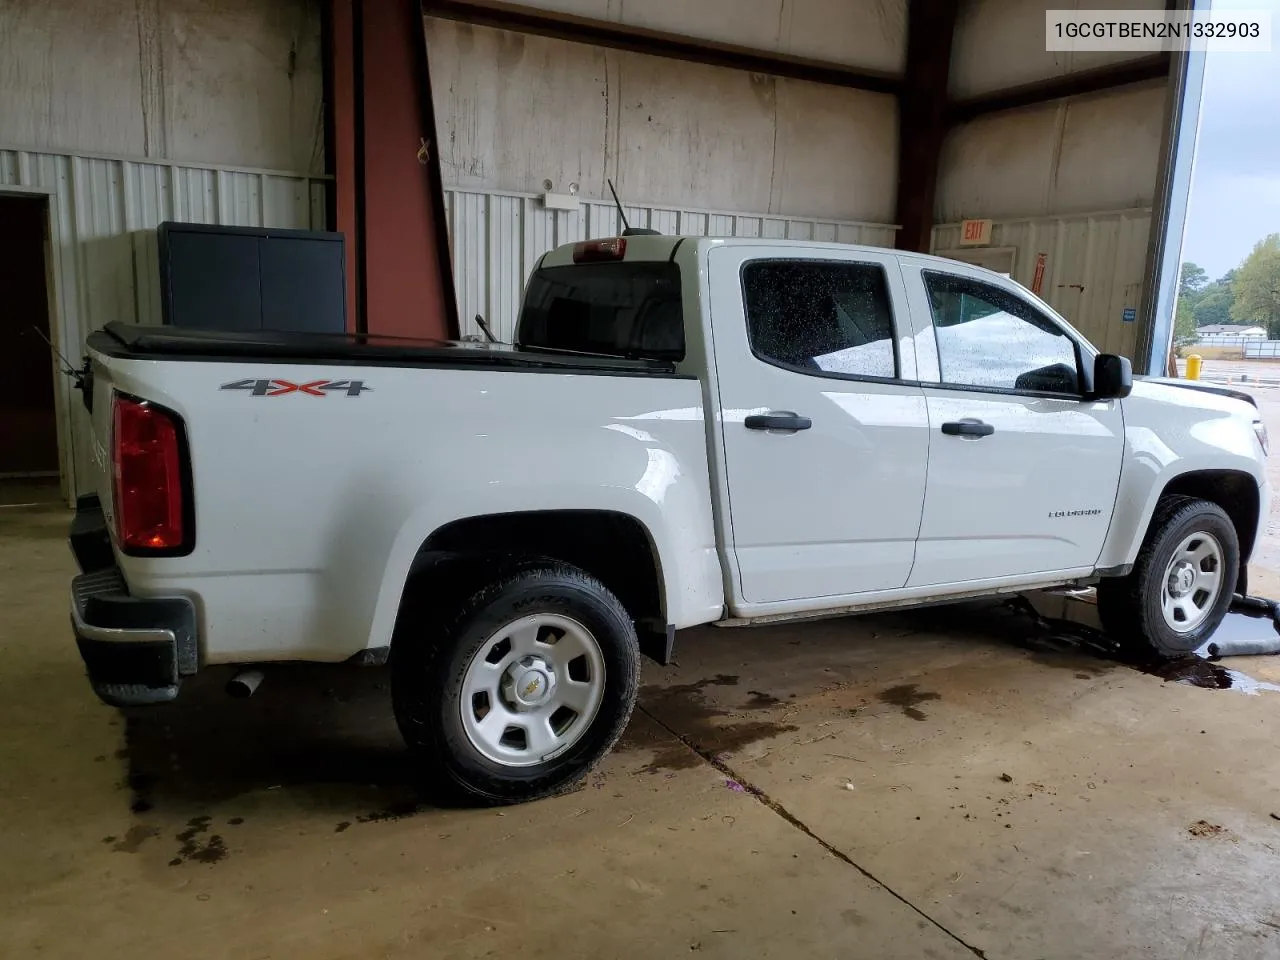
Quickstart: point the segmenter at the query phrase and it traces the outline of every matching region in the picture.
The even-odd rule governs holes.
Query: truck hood
[[[1227,386],[1167,377],[1134,376],[1133,395],[1159,401],[1164,400],[1187,405],[1197,405],[1206,409],[1240,413],[1245,412],[1224,401],[1241,401],[1257,410],[1257,404],[1254,398],[1247,393]],[[1197,403],[1181,391],[1192,391],[1202,396],[1203,402]]]

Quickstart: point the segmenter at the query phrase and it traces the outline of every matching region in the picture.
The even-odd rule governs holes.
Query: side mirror
[[[1123,399],[1131,393],[1133,382],[1131,362],[1127,357],[1100,353],[1095,359],[1093,383],[1093,398],[1098,400]]]

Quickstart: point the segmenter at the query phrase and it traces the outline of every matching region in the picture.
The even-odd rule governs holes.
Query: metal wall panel
[[[1012,219],[1022,217],[1047,217],[1150,206],[1156,193],[1161,146],[1164,138],[1167,89],[1158,83],[988,115],[953,129],[947,136],[941,156],[935,218],[942,223],[968,218]]]
[[[614,236],[622,229],[615,209],[611,203],[585,200],[577,211],[547,210],[533,194],[481,193],[445,188],[450,241],[463,335],[483,336],[473,318],[480,313],[500,339],[511,340],[527,276],[543,253],[558,246],[588,238]],[[627,218],[632,227],[648,227],[669,235],[787,238],[821,240],[892,248],[897,227],[884,224],[830,221],[664,207],[625,206]]]
[[[573,184],[585,196],[607,196],[610,178],[625,199],[641,198],[677,207],[704,207],[881,223],[893,218],[898,144],[896,100],[892,96],[751,73],[429,18],[425,19],[442,173],[446,184],[472,192],[570,192]]]
[[[1046,51],[1046,10],[1073,10],[1079,5],[1053,0],[972,0],[960,5],[953,46],[949,93],[954,97],[963,98],[1067,75],[1145,56],[1143,52],[1121,51]],[[1165,5],[1159,0],[1122,0],[1105,4],[1105,9],[1114,9],[1119,20],[1123,10],[1163,10]],[[1085,5],[1084,9],[1104,9]]]
[[[701,0],[695,4],[682,0],[647,0],[628,4],[621,0],[536,0],[515,5],[684,36],[761,51],[899,74],[905,67],[907,3],[903,0]]]
[[[1047,255],[1040,296],[1102,351],[1133,357],[1137,344],[1138,322],[1124,320],[1125,308],[1139,309],[1141,300],[1151,209],[1141,208],[1070,217],[996,221],[992,227],[991,247],[1016,247],[1012,279],[1031,289],[1039,253]],[[935,226],[932,236],[932,251],[939,254],[959,249],[960,223]]]
[[[160,323],[156,226],[167,220],[235,226],[265,226],[321,229],[325,227],[324,181],[320,178],[278,172],[189,166],[171,163],[0,149],[0,192],[48,196],[50,219],[51,334],[60,351],[75,364],[81,359],[86,335],[113,320]],[[59,411],[59,441],[63,459],[64,492],[72,496],[88,462],[87,424],[80,398],[66,377],[56,376],[56,394]]]
[[[312,0],[25,0],[0,4],[0,143],[75,155],[108,154],[173,161],[297,170],[317,174],[324,170],[322,104],[321,2]]]

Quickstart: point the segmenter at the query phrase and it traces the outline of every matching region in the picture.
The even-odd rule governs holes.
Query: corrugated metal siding
[[[1132,357],[1137,347],[1138,323],[1123,321],[1123,309],[1140,307],[1151,211],[1144,208],[1069,217],[1014,220],[993,222],[991,247],[1016,247],[1013,278],[1030,289],[1039,253],[1046,253],[1046,263],[1040,296],[1102,351]],[[936,225],[931,236],[933,252],[959,249],[960,224]]]
[[[622,229],[613,204],[584,200],[578,211],[546,210],[535,195],[464,191],[446,188],[446,209],[450,230],[453,265],[463,335],[482,335],[473,317],[482,315],[500,339],[511,339],[527,276],[543,253],[563,244],[590,238],[614,236]],[[786,238],[893,247],[896,229],[893,225],[801,219],[767,215],[656,207],[626,206],[627,219],[632,227],[647,227],[671,235]]]
[[[48,195],[50,211],[50,277],[55,291],[51,327],[60,351],[74,362],[81,357],[87,334],[113,320],[160,323],[156,227],[165,220],[224,225],[322,229],[325,224],[324,186],[322,179],[267,171],[240,170],[17,150],[0,149],[0,190]],[[83,477],[88,455],[87,427],[82,406],[67,377],[56,377],[64,477]]]

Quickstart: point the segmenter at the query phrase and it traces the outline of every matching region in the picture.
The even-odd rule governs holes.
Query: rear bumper
[[[199,665],[195,608],[188,598],[139,598],[131,596],[121,571],[115,566],[105,522],[97,498],[80,498],[70,537],[72,551],[84,572],[72,580],[70,610],[73,632],[95,694],[105,703],[118,707],[157,704],[176,698],[182,678],[195,673]]]

